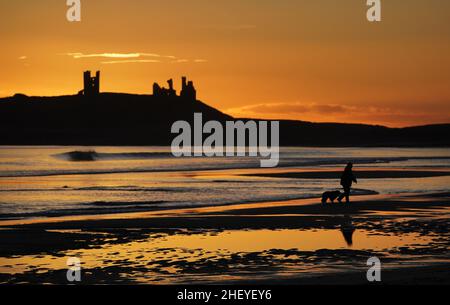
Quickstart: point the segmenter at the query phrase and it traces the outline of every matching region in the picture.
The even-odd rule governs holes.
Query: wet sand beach
[[[213,284],[217,283],[330,284],[366,284],[367,258],[375,256],[381,259],[384,273],[383,284],[436,283],[449,283],[450,247],[449,221],[450,193],[429,194],[374,195],[353,196],[351,204],[320,205],[318,198],[185,209],[166,210],[121,214],[1,221],[0,226],[0,283],[66,283],[67,257],[77,257],[82,261],[83,283],[142,283],[165,284],[196,283]],[[414,271],[414,277],[408,276],[409,271]]]

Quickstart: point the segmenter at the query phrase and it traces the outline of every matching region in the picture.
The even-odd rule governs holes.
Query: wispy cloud
[[[352,112],[356,110],[355,107],[348,106],[344,105],[332,104],[303,103],[298,102],[294,102],[292,103],[268,103],[252,105],[229,109],[228,111],[231,113],[239,113],[252,115],[265,114],[277,115],[292,114],[319,113],[317,114],[324,113],[331,114]]]
[[[89,58],[131,58],[150,57],[162,57],[161,55],[152,53],[96,53],[92,54],[74,53],[67,53],[65,54],[74,58],[74,59]]]
[[[93,58],[108,59],[112,60],[101,61],[100,64],[116,64],[139,63],[187,63],[191,62],[196,63],[201,63],[208,61],[204,59],[198,59],[192,60],[181,58],[171,55],[164,55],[153,53],[143,53],[139,52],[131,53],[95,53],[87,54],[79,52],[72,52],[63,54],[71,57],[74,59],[86,59]]]
[[[29,57],[25,56],[21,56],[17,59],[21,60],[25,60]]]
[[[159,63],[162,61],[158,60],[147,60],[141,59],[143,60],[129,60],[111,61],[106,61],[100,62],[103,64],[118,64],[135,63]]]
[[[176,59],[170,62],[173,63],[186,63],[190,61],[186,59]]]
[[[392,126],[405,126],[425,124],[437,121],[448,122],[450,118],[449,114],[441,114],[433,112],[421,112],[400,108],[373,106],[375,105],[359,105],[359,106],[340,104],[312,103],[291,102],[293,103],[268,103],[258,104],[226,109],[225,112],[235,117],[246,118],[281,119],[291,119],[320,122],[334,122],[365,123],[378,124]]]

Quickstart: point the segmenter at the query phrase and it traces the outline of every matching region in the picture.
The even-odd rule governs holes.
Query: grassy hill
[[[170,132],[171,125],[178,120],[193,121],[193,112],[201,112],[205,122],[209,120],[226,121],[233,118],[199,101],[188,100],[178,97],[156,97],[149,95],[143,95],[112,93],[104,93],[90,98],[80,95],[49,97],[29,97],[22,95],[0,99],[0,145],[170,145],[174,136]],[[391,128],[380,126],[358,124],[316,123],[300,121],[280,121],[280,144],[287,146],[450,146],[450,124],[434,125],[404,128]]]

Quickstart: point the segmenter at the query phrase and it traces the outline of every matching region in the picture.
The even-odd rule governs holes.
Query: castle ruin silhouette
[[[84,86],[83,90],[79,91],[79,94],[89,97],[96,96],[100,94],[100,71],[97,71],[94,77],[91,76],[91,71],[85,71],[83,75]],[[177,93],[173,85],[173,79],[170,79],[167,81],[169,88],[161,87],[156,81],[153,85],[153,96],[158,97],[176,97]],[[196,100],[196,90],[194,86],[193,81],[187,81],[187,77],[182,77],[182,88],[179,96],[184,99],[189,100]]]
[[[165,88],[160,86],[156,81],[153,85],[153,96],[157,96],[159,97],[163,96],[168,97],[172,97],[177,96],[176,90],[173,87],[173,79],[169,79],[167,82],[169,86],[169,88]],[[180,97],[190,100],[196,100],[196,90],[194,86],[193,81],[188,82],[186,77],[182,77],[182,88],[180,92]]]

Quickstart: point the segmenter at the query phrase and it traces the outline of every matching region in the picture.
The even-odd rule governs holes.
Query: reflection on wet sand
[[[353,235],[355,231],[355,229],[352,223],[352,220],[350,216],[346,215],[345,215],[342,222],[341,227],[341,231],[344,238],[346,242],[347,246],[351,247],[353,244]]]
[[[344,217],[345,231],[335,230],[254,230],[194,231],[179,231],[175,233],[149,234],[137,241],[121,243],[114,236],[103,233],[104,244],[85,249],[64,251],[57,254],[48,254],[15,256],[1,259],[0,273],[13,275],[31,273],[35,276],[67,268],[66,261],[68,257],[79,257],[82,263],[82,268],[86,270],[111,269],[126,271],[125,277],[138,282],[148,282],[219,281],[223,278],[225,272],[236,280],[245,278],[251,270],[263,274],[270,271],[289,273],[325,271],[334,264],[345,264],[366,257],[374,251],[391,259],[395,258],[397,254],[389,253],[388,249],[392,249],[412,246],[416,247],[428,245],[434,238],[412,233],[399,235],[377,235],[372,232],[364,230],[355,231],[351,226],[351,218]],[[76,231],[61,231],[58,233],[81,234]],[[347,232],[343,239],[340,232]],[[96,231],[89,234],[97,235]],[[352,240],[354,234],[354,245]]]

